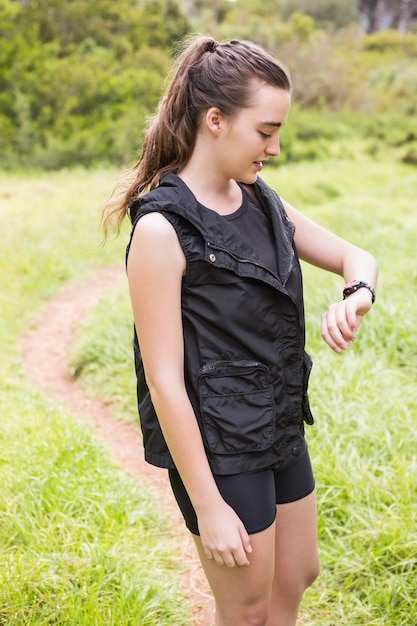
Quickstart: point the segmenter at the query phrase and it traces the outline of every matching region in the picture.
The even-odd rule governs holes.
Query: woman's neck
[[[234,212],[241,206],[242,200],[242,192],[238,184],[233,179],[225,179],[213,171],[207,171],[207,166],[199,165],[194,162],[190,162],[177,174],[189,188],[192,192],[200,204],[222,215],[226,215]]]

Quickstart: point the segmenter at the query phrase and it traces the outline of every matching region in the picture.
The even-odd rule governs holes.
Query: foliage
[[[345,27],[359,19],[359,12],[357,4],[349,0],[279,0],[274,2],[276,12],[280,14],[284,20],[289,20],[295,13],[302,13],[312,17],[317,22],[323,24],[333,23],[336,27],[341,28]],[[238,0],[238,5],[242,4],[242,0]]]
[[[322,0],[266,0],[260,4],[257,0],[182,2],[189,12],[186,18],[177,0],[126,0],[116,3],[110,1],[62,0],[0,0],[0,169],[35,166],[53,170],[75,165],[89,166],[106,162],[124,166],[132,163],[141,146],[143,130],[161,95],[175,43],[190,31],[208,32],[219,39],[238,37],[256,41],[281,58],[291,71],[294,84],[293,100],[299,109],[311,112],[311,123],[317,124],[316,111],[320,112],[324,120],[335,120],[336,131],[340,125],[332,113],[337,111],[347,125],[346,111],[352,111],[350,126],[354,129],[357,116],[374,116],[389,111],[396,115],[415,115],[417,84],[417,34],[388,31],[366,36],[358,23],[357,4],[346,1]],[[293,132],[293,144],[286,156],[286,160],[323,156],[323,145],[295,145],[298,136]],[[414,147],[406,157],[413,162]],[[302,124],[309,124],[304,114]]]
[[[0,164],[4,167],[35,164],[47,168],[58,168],[68,164],[90,164],[95,161],[125,162],[126,154],[133,155],[139,146],[145,119],[154,108],[161,93],[161,77],[167,73],[172,43],[187,32],[188,26],[176,3],[156,0],[139,5],[132,0],[124,0],[120,3],[77,0],[73,2],[35,0],[25,3],[2,0],[0,7],[0,120],[2,127],[0,138]]]
[[[395,30],[385,30],[367,36],[364,40],[363,46],[365,50],[373,50],[381,53],[395,51],[402,53],[404,56],[417,57],[417,38],[412,34],[408,34],[404,35]]]

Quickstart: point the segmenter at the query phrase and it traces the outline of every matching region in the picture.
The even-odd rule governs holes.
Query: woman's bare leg
[[[274,575],[275,533],[275,524],[264,531],[251,536],[252,553],[248,557],[250,561],[250,566],[231,568],[219,565],[206,557],[199,537],[194,536],[201,562],[214,596],[216,604],[216,626],[265,626],[270,603]]]
[[[296,624],[299,608],[304,592],[314,581],[319,573],[316,496],[314,492],[299,501],[277,506],[275,550],[275,573],[267,626],[292,626]]]

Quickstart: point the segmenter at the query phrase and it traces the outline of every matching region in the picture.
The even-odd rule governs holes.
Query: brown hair
[[[198,36],[187,45],[178,56],[172,70],[172,76],[165,94],[160,102],[158,112],[148,125],[140,158],[136,165],[127,172],[124,181],[124,189],[119,190],[119,194],[111,199],[105,210],[104,228],[106,233],[110,222],[116,221],[118,231],[132,200],[149,190],[155,188],[164,174],[178,171],[190,160],[202,115],[211,107],[216,107],[227,117],[232,118],[240,109],[250,106],[257,80],[290,92],[291,80],[287,69],[275,58],[259,46],[247,41],[234,40],[220,43],[208,36]]]

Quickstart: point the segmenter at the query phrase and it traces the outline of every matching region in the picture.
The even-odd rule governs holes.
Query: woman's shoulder
[[[173,173],[169,173],[162,178],[158,186],[133,201],[129,207],[129,211],[132,223],[135,223],[136,219],[146,213],[157,212],[183,213],[190,210],[190,205],[195,204],[195,199],[193,195],[190,191],[177,175]]]

